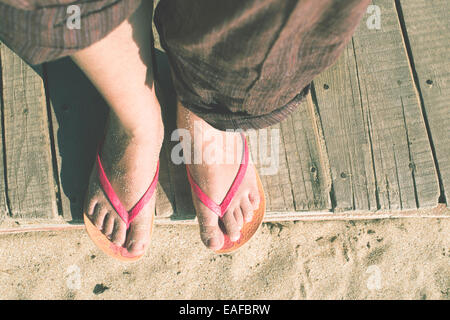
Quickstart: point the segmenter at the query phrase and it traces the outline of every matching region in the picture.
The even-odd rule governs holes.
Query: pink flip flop
[[[153,180],[145,193],[132,209],[128,212],[124,207],[115,192],[106,175],[102,165],[99,152],[97,152],[96,163],[99,181],[102,188],[114,209],[125,223],[128,230],[131,223],[152,197],[155,191],[159,174],[159,160],[158,162],[155,174]],[[109,240],[90,220],[86,213],[84,213],[84,221],[87,233],[95,244],[105,253],[112,257],[122,261],[135,261],[142,257],[143,254],[136,256],[130,254],[126,248],[122,246],[118,246]],[[153,220],[149,231],[151,234],[153,227]]]
[[[194,193],[203,204],[222,219],[232,200],[239,188],[245,176],[248,167],[249,155],[248,145],[245,137],[243,133],[241,135],[243,140],[244,148],[243,158],[242,160],[237,174],[223,201],[219,205],[203,192],[203,191],[193,179],[187,167],[187,175],[192,189]],[[252,220],[250,222],[244,223],[240,233],[240,238],[234,242],[230,240],[229,236],[225,234],[225,239],[223,247],[215,252],[218,253],[228,253],[236,250],[246,243],[255,233],[261,224],[265,213],[265,198],[262,184],[258,174],[256,173],[260,201],[259,208],[254,211]]]

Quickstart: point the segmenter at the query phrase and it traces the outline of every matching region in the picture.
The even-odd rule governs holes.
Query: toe
[[[222,248],[224,243],[224,235],[222,231],[219,226],[218,216],[210,212],[206,212],[208,209],[203,212],[199,212],[198,217],[200,230],[200,234],[202,242],[204,243],[206,247],[212,250],[218,250]]]
[[[237,209],[232,209],[234,210],[230,210],[224,215],[223,220],[224,225],[226,232],[232,242],[237,241],[240,237],[240,231],[239,226],[234,216],[234,211]]]
[[[249,193],[249,197],[248,197],[251,204],[253,208],[253,210],[257,210],[259,208],[260,202],[260,196],[257,190],[254,191]]]
[[[113,231],[115,218],[114,218],[113,214],[109,213],[105,216],[103,227],[103,232],[109,239]]]
[[[244,218],[242,210],[240,208],[236,208],[234,212],[234,217],[238,225],[240,231],[242,229],[244,222]]]
[[[96,205],[97,207],[98,202],[93,200],[89,201],[89,202],[85,208],[85,211],[88,216],[92,216],[94,212]]]
[[[253,217],[253,215],[254,207],[249,198],[244,198],[241,202],[241,210],[244,218],[247,223],[251,221]]]
[[[149,242],[150,238],[150,225],[136,222],[131,222],[125,246],[127,248],[128,252],[134,255],[139,255],[144,253],[146,247]]]
[[[124,244],[126,237],[126,226],[124,222],[118,219],[115,219],[114,224],[113,233],[112,231],[111,239],[116,245],[121,246]]]
[[[212,226],[200,226],[200,233],[202,241],[205,245],[208,248],[212,250],[218,250],[222,248],[224,243],[224,236],[222,231],[221,231],[219,226],[214,227]]]
[[[92,215],[94,225],[100,230],[104,229],[103,228],[103,225],[104,219],[108,211],[99,204],[97,204],[94,210],[93,217]]]

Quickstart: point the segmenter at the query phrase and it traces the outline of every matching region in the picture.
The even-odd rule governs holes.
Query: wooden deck
[[[446,0],[374,0],[373,4],[381,8],[381,30],[369,29],[366,24],[367,14],[344,53],[334,66],[315,79],[311,93],[296,112],[285,121],[271,128],[280,130],[280,146],[279,169],[276,174],[262,176],[267,196],[268,220],[302,219],[371,218],[398,216],[449,216],[450,183],[450,3]],[[0,171],[0,221],[7,217],[15,219],[76,222],[81,220],[83,199],[97,144],[102,135],[107,105],[85,77],[68,58],[31,68],[5,46],[0,43],[1,85],[1,130],[0,151],[3,162]],[[169,162],[171,149],[176,142],[166,141],[161,152],[161,172],[158,194],[157,214],[160,222],[193,222],[194,214],[184,166]],[[157,51],[159,79],[164,90],[162,102],[166,127],[166,140],[174,128],[175,101],[168,72],[167,60],[163,52]]]

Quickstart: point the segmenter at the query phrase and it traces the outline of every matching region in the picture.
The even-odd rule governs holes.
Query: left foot
[[[235,178],[242,160],[243,150],[243,141],[240,133],[220,131],[214,128],[197,116],[179,104],[178,109],[178,128],[187,129],[191,137],[190,141],[182,141],[183,149],[187,152],[191,149],[191,158],[194,159],[193,154],[200,153],[205,156],[212,154],[219,160],[215,163],[205,163],[205,157],[201,158],[201,163],[197,164],[193,161],[187,167],[192,177],[205,194],[218,204],[222,202]],[[240,238],[240,232],[245,222],[251,222],[253,215],[253,211],[258,209],[260,200],[257,182],[256,170],[253,164],[249,163],[244,178],[219,224],[219,217],[202,203],[194,193],[193,200],[199,222],[201,239],[208,248],[216,251],[222,248],[225,240],[224,235],[227,234],[234,243]],[[223,141],[223,143],[212,144],[211,141]],[[234,159],[226,162],[225,159]]]

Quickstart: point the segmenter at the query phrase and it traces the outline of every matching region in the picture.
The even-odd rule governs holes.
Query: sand
[[[40,232],[0,235],[0,299],[450,299],[450,219],[423,218],[419,219],[394,219],[351,221],[265,223],[247,246],[235,253],[227,255],[217,255],[204,248],[199,239],[197,226],[187,225],[156,226],[150,250],[141,261],[129,264],[117,262],[102,254],[91,242],[83,230]]]

